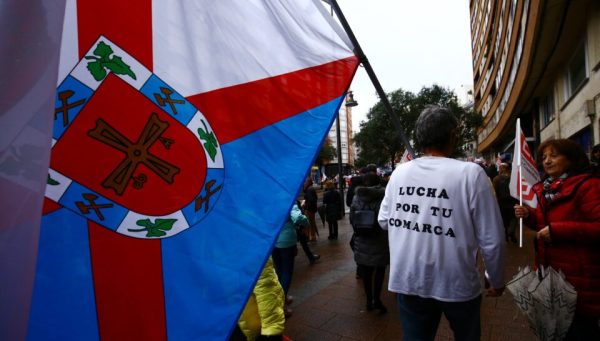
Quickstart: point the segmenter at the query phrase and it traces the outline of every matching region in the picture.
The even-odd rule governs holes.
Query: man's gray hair
[[[422,112],[417,120],[414,132],[414,136],[416,143],[422,151],[425,148],[433,147],[438,149],[442,149],[446,148],[456,130],[458,126],[458,121],[454,114],[447,108],[435,105],[428,105]]]

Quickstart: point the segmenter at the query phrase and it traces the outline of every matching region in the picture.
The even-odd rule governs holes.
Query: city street
[[[311,243],[314,252],[321,255],[320,261],[312,266],[300,248],[296,259],[294,276],[289,294],[295,298],[292,304],[293,314],[287,321],[285,334],[295,341],[326,340],[401,340],[402,331],[397,315],[397,309],[394,295],[387,290],[387,277],[384,285],[383,302],[388,309],[388,314],[380,315],[374,311],[370,312],[365,311],[365,298],[360,279],[355,278],[356,267],[349,244],[352,231],[347,213],[340,222],[338,241],[327,241],[327,226],[322,225],[320,220],[317,216],[320,237],[316,243]],[[506,290],[500,298],[484,297],[482,305],[482,331],[481,340],[537,340],[529,328],[526,319],[520,312],[514,303],[510,293]],[[533,260],[532,240],[534,233],[526,230],[523,249],[510,242],[507,247],[507,264],[505,273],[507,281],[517,272],[519,266],[531,264]],[[435,340],[453,340],[452,332],[443,318]]]

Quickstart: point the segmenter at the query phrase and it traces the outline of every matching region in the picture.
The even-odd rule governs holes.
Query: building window
[[[552,93],[550,93],[541,100],[540,105],[540,112],[541,116],[542,128],[547,126],[554,118],[555,109],[554,108],[554,99]]]
[[[586,61],[585,45],[583,43],[578,46],[575,52],[567,67],[567,99],[573,96],[577,91],[583,84],[587,79],[588,75]]]

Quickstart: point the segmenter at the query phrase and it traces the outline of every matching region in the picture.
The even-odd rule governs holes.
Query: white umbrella
[[[512,280],[508,282],[506,286],[513,296],[517,305],[527,317],[530,327],[541,340],[562,340],[566,336],[575,312],[577,298],[577,294],[573,286],[565,280],[564,274],[549,267],[540,266],[539,271],[534,271],[527,265],[515,275]]]

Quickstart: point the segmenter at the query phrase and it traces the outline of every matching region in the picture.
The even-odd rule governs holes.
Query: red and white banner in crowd
[[[519,200],[520,205],[525,204],[532,207],[537,207],[537,199],[532,187],[541,180],[537,171],[536,164],[533,158],[523,133],[520,127],[520,119],[517,119],[516,125],[515,144],[513,156],[513,165],[511,173],[511,177],[509,186],[511,195]],[[521,217],[519,220],[519,246],[523,247],[523,221]]]
[[[513,197],[518,199],[529,206],[533,207],[537,207],[537,199],[531,187],[540,180],[534,159],[526,142],[526,139],[520,128],[520,119],[518,119],[516,125],[515,146],[513,156],[514,157],[510,183],[510,192]]]
[[[400,160],[399,164],[401,164],[412,160],[412,157],[408,151],[408,149],[406,149]]]

